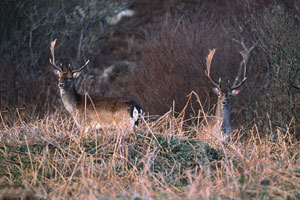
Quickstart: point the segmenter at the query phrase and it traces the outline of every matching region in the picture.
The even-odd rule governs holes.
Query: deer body
[[[112,98],[97,96],[87,96],[78,94],[75,89],[75,87],[73,91],[67,91],[60,87],[61,98],[65,108],[73,116],[75,123],[79,126],[86,124],[94,128],[98,128],[113,124],[119,127],[125,127],[129,121],[130,127],[133,127],[138,124],[138,114],[142,114],[142,108],[136,103],[132,100],[124,98]]]
[[[133,100],[125,98],[117,98],[100,96],[96,96],[82,95],[77,92],[75,86],[74,79],[78,77],[83,69],[87,64],[88,62],[82,67],[78,70],[71,70],[70,66],[66,67],[61,66],[61,67],[56,66],[54,58],[54,48],[56,40],[51,43],[51,47],[52,61],[50,59],[50,62],[53,66],[58,77],[58,84],[62,101],[66,109],[72,116],[76,124],[81,128],[87,131],[91,128],[97,128],[109,126],[113,125],[118,127],[123,128],[129,127],[133,129],[137,126],[140,118],[143,112],[142,107]]]

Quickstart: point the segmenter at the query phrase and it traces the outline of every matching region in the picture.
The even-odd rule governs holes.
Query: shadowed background
[[[248,48],[258,42],[249,59],[247,71],[248,79],[244,85],[240,94],[232,102],[232,120],[235,127],[254,123],[267,129],[290,126],[296,133],[299,122],[299,90],[292,86],[298,86],[300,59],[299,0],[289,1],[262,0],[250,1],[202,1],[198,0],[182,1],[147,1],[141,0],[113,1],[34,1],[2,0],[1,4],[0,39],[0,88],[1,126],[15,124],[18,118],[27,122],[58,110],[64,111],[58,92],[56,78],[49,63],[51,41],[57,38],[56,61],[64,63],[69,63],[75,68],[80,67],[88,58],[91,62],[84,74],[77,82],[77,88],[82,93],[87,90],[90,94],[97,94],[109,96],[128,96],[133,98],[143,106],[145,111],[153,115],[162,115],[174,106],[176,111],[180,112],[187,100],[186,96],[193,90],[199,95],[206,111],[210,110],[216,102],[216,97],[211,91],[211,85],[204,74],[205,60],[209,49],[218,48],[212,64],[212,75],[214,79],[221,77],[225,88],[228,80],[234,81],[241,59],[239,52],[243,48],[232,39],[239,39],[243,35]],[[193,109],[189,108],[187,117],[195,115]],[[105,68],[110,72],[103,75]],[[194,111],[200,109],[195,104]]]

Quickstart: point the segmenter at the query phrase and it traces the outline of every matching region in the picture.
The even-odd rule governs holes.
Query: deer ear
[[[61,72],[59,70],[55,69],[54,68],[54,73],[59,77]]]
[[[235,90],[235,89],[231,91],[231,95],[234,96],[238,95],[240,91],[241,90]]]
[[[215,87],[212,89],[213,92],[218,95],[219,93],[219,88]]]
[[[81,72],[74,72],[73,74],[73,78],[78,78],[80,76]]]

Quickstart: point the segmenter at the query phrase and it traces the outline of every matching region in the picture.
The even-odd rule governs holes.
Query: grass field
[[[288,130],[278,130],[275,134],[260,138],[261,133],[255,124],[234,133],[234,138],[228,145],[224,145],[212,137],[205,137],[199,130],[199,124],[183,121],[181,117],[173,117],[173,110],[160,117],[145,117],[144,121],[135,133],[115,129],[91,131],[88,135],[82,134],[69,117],[61,113],[55,113],[39,120],[28,123],[20,123],[9,128],[1,126],[0,153],[0,198],[5,199],[16,199],[20,198],[37,199],[160,199],[300,199],[300,153],[299,142],[293,140],[292,133]]]
[[[125,199],[129,200],[182,199],[300,199],[300,68],[300,0],[236,0],[226,1],[192,0],[188,1],[134,0],[49,1],[45,0],[36,1],[2,0],[0,4],[0,66],[0,199]],[[76,81],[76,89],[81,93],[110,96],[124,96],[132,98],[142,106],[146,114],[136,132],[111,127],[82,133],[62,105],[53,68],[49,63],[50,54],[50,43],[56,38],[60,41],[56,49],[57,63],[66,63],[77,69],[89,59],[88,70]],[[256,44],[247,63],[247,81],[242,87],[238,97],[232,98],[231,113],[233,132],[231,141],[224,145],[213,131],[203,131],[205,119],[213,112],[218,97],[211,92],[213,86],[205,74],[206,58],[210,49],[218,49],[212,64],[212,78],[216,81],[222,79],[223,89],[236,80],[242,61],[239,51]],[[114,26],[106,21],[125,8],[137,13],[130,17],[125,17]],[[106,79],[102,76],[106,69],[115,69]]]

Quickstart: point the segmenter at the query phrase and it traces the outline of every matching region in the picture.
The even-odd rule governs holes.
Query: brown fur
[[[135,106],[135,102],[129,99],[123,98],[112,98],[100,96],[93,96],[83,95],[85,96],[80,96],[80,100],[77,104],[76,108],[76,112],[81,113],[78,115],[77,113],[75,119],[79,124],[86,123],[93,126],[100,123],[102,127],[105,126],[115,125],[119,127],[124,127],[128,126],[131,118],[130,112],[132,107]]]

